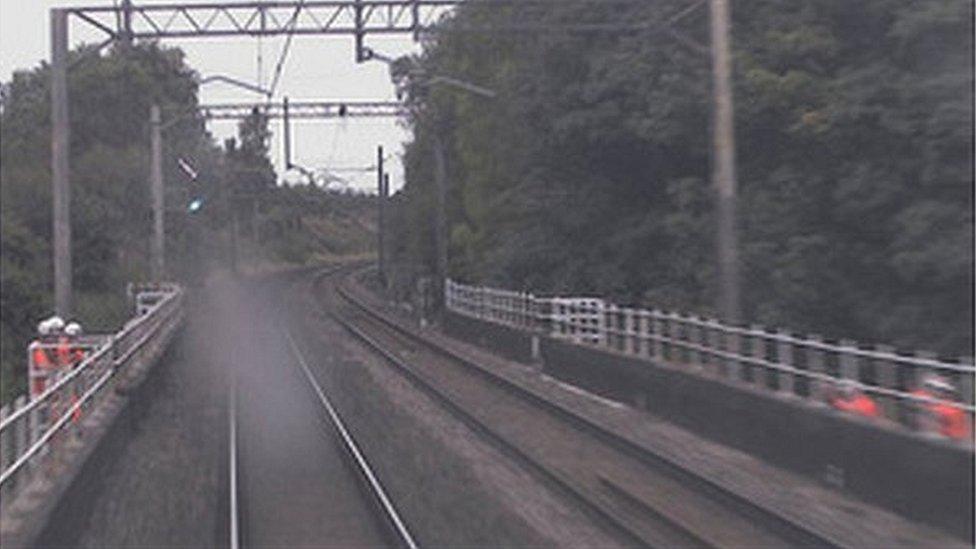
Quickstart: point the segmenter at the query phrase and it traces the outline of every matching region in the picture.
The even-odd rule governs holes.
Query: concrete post
[[[641,309],[637,311],[635,319],[636,324],[635,328],[637,335],[636,345],[637,344],[636,354],[641,357],[648,357],[650,354],[650,342],[647,338],[649,330],[649,313],[645,310]]]
[[[724,335],[726,343],[725,349],[728,354],[736,356],[741,352],[743,336],[737,333],[729,332],[725,332]],[[728,358],[726,361],[726,374],[728,378],[734,382],[742,382],[742,366],[741,362],[733,358]]]
[[[67,20],[69,11],[62,9],[52,9],[50,13],[51,65],[51,122],[52,126],[51,159],[53,211],[53,252],[55,311],[63,318],[70,318],[72,310],[72,272],[70,206],[70,129],[67,81],[68,29]]]
[[[826,361],[825,352],[819,348],[811,347],[806,347],[807,359],[807,368],[809,372],[819,374],[826,374]],[[823,381],[811,379],[809,385],[809,395],[812,400],[822,403],[825,396],[825,385]],[[818,344],[823,342],[822,337],[816,334],[806,336],[806,340]]]
[[[840,369],[840,377],[844,379],[859,381],[859,373],[860,357],[850,352],[857,349],[857,344],[854,340],[840,340],[841,351],[839,355]]]
[[[162,145],[161,116],[159,106],[154,104],[150,109],[151,152],[150,173],[153,219],[154,228],[151,249],[151,273],[153,281],[162,281],[165,277],[165,268],[164,249],[165,243],[164,220],[164,188],[162,162]]]
[[[641,352],[641,318],[640,311],[635,309],[627,309],[629,337],[631,341],[629,353],[636,356],[640,356]]]
[[[974,379],[974,375],[971,373],[963,373],[959,375],[958,390],[962,401],[970,405],[974,403]],[[964,357],[959,360],[959,365],[967,366],[971,369],[973,367],[974,361],[973,357]]]
[[[915,429],[923,432],[930,433],[937,432],[939,428],[939,420],[929,411],[928,406],[924,403],[912,401],[906,401],[906,416],[910,419],[909,424]],[[908,389],[910,391],[914,390],[920,386],[922,381],[922,377],[929,373],[941,373],[926,367],[913,367]],[[929,360],[935,360],[939,357],[935,352],[924,350],[914,351],[914,357]]]
[[[769,341],[761,335],[766,331],[762,325],[751,325],[749,329],[760,334],[751,336],[752,342],[750,357],[760,360],[765,360],[766,356],[766,346],[769,345]],[[762,366],[757,366],[753,364],[747,368],[751,373],[751,378],[750,383],[759,386],[763,388],[767,388],[766,380],[768,375],[768,369]]]
[[[781,365],[795,368],[797,366],[795,356],[796,347],[789,341],[785,341],[781,339],[777,341],[778,350],[777,348],[778,361]],[[780,371],[778,377],[779,391],[783,394],[789,396],[795,396],[795,374],[787,372]],[[782,338],[789,338],[791,334],[780,329],[776,334]]]
[[[698,325],[695,323],[698,319],[695,315],[690,315],[683,316],[681,320],[684,325],[682,332],[684,335],[684,343],[691,345],[696,345],[701,343],[699,334]],[[688,365],[696,370],[701,370],[702,365],[701,360],[701,352],[690,347],[685,347],[686,352],[684,356],[688,359]]]
[[[10,462],[10,444],[11,432],[9,429],[4,431],[0,431],[0,470],[5,470]],[[10,415],[10,404],[0,407],[0,424]]]
[[[662,311],[654,309],[656,310],[651,311],[651,320],[652,332],[655,337],[651,343],[651,355],[659,360],[663,360],[664,356],[664,345],[660,338],[664,336],[664,324],[661,319]]]
[[[899,367],[898,363],[892,360],[879,359],[875,359],[874,364],[877,385],[882,388],[895,390],[898,389],[898,373]],[[898,407],[898,399],[891,397],[878,394],[877,399],[885,417],[892,420],[900,421]],[[895,353],[894,347],[887,345],[877,345],[874,350],[880,353]]]
[[[711,36],[713,115],[712,133],[713,141],[713,182],[717,198],[717,240],[719,291],[719,309],[725,322],[735,325],[740,319],[738,247],[736,216],[736,181],[733,98],[731,77],[732,65],[730,46],[730,27],[729,0],[710,0],[710,22]]]

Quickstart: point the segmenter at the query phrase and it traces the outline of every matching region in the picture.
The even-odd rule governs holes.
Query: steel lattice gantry
[[[113,42],[130,43],[135,39],[150,39],[241,36],[246,37],[285,35],[352,35],[355,40],[355,60],[360,62],[370,59],[372,51],[363,44],[367,34],[412,34],[415,38],[430,31],[471,32],[662,32],[674,34],[671,25],[707,2],[722,6],[729,0],[693,0],[691,5],[651,23],[625,23],[601,21],[602,10],[581,10],[577,20],[536,22],[533,17],[511,17],[506,24],[481,23],[442,25],[454,8],[462,4],[501,7],[530,13],[556,3],[575,3],[580,5],[633,7],[648,0],[278,0],[238,2],[201,2],[134,5],[132,0],[122,0],[115,6],[76,6],[50,9],[52,130],[51,155],[53,210],[53,259],[56,312],[63,316],[70,316],[72,303],[70,200],[69,124],[67,73],[69,16],[106,33],[105,45]],[[340,104],[333,106],[296,106],[295,119],[340,116]],[[395,116],[389,105],[347,105],[344,109],[359,109],[357,116]],[[211,118],[239,117],[239,108],[212,109]],[[720,127],[731,127],[731,116],[719,118],[728,121]]]
[[[287,117],[294,119],[316,119],[366,117],[397,117],[407,114],[407,109],[402,103],[377,101],[350,101],[346,102],[324,101],[292,101],[293,102],[207,104],[199,106],[199,111],[202,117],[209,120],[231,120],[247,118],[256,108],[269,118],[280,119]]]
[[[528,9],[558,2],[601,5],[635,5],[635,0],[339,0],[271,1],[264,2],[217,2],[134,5],[124,1],[121,6],[69,7],[65,11],[105,32],[112,38],[125,40],[188,37],[248,36],[350,34],[354,35],[420,33],[432,30],[458,5],[508,6]],[[646,29],[648,25],[630,25],[581,20],[577,21],[543,24],[508,24],[501,26],[487,23],[476,27],[458,27],[460,31],[539,30],[549,29],[575,31]]]
[[[264,36],[284,34],[323,34],[390,33],[418,32],[433,25],[457,4],[460,0],[344,0],[318,1],[221,2],[192,4],[162,4],[68,8],[68,12],[119,39],[143,38],[148,39],[211,36]]]

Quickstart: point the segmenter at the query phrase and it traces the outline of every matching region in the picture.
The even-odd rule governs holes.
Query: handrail
[[[757,367],[780,375],[780,388],[785,379],[788,388],[775,390],[799,395],[794,384],[795,378],[830,384],[850,382],[864,391],[907,403],[936,403],[951,406],[974,415],[976,408],[971,402],[959,402],[914,394],[896,387],[892,373],[884,383],[873,384],[863,383],[856,379],[865,361],[888,368],[889,373],[906,367],[913,376],[927,369],[958,377],[962,384],[961,392],[968,400],[976,370],[970,360],[957,364],[925,356],[899,354],[887,348],[865,349],[854,342],[842,341],[838,344],[800,337],[783,331],[768,331],[760,327],[744,327],[723,324],[716,320],[670,312],[622,307],[595,297],[537,296],[530,293],[465,285],[449,280],[445,285],[445,302],[448,308],[460,314],[532,331],[584,345],[607,348],[646,359],[661,353],[680,352],[686,355],[676,363],[695,363],[701,367],[733,366]],[[825,371],[828,362],[839,370],[836,375]],[[805,359],[806,369],[794,365],[801,355]],[[722,372],[738,380],[741,371]],[[750,342],[748,351],[739,350],[744,342]],[[783,358],[784,351],[790,358],[786,364]],[[816,360],[816,367],[811,366],[811,360]]]
[[[84,345],[95,348],[94,352],[84,357],[78,365],[68,371],[56,371],[57,377],[42,393],[20,406],[25,397],[17,398],[9,416],[0,417],[0,441],[4,442],[0,456],[0,486],[6,488],[10,480],[45,449],[55,435],[66,428],[80,410],[94,400],[108,382],[135,354],[160,333],[161,328],[172,325],[171,321],[179,315],[183,296],[182,287],[170,284],[161,284],[152,289],[165,295],[141,315],[131,320],[116,333],[106,337],[104,341]],[[7,464],[7,449],[13,445],[12,463]],[[36,341],[28,349],[34,349],[39,345]],[[6,414],[9,406],[4,406],[1,413]]]
[[[18,409],[0,423],[0,432],[6,429],[16,421],[26,414],[43,404],[46,404],[45,400],[49,398],[51,394],[58,391],[65,385],[73,380],[78,376],[95,361],[111,350],[111,343],[105,345],[90,356],[85,358],[81,364],[66,375],[58,379],[55,384],[47,388],[37,397],[29,401],[28,404]]]

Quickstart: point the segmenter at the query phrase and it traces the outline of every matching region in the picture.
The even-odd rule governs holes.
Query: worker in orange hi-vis
[[[48,331],[42,346],[47,356],[45,382],[45,390],[57,384],[60,377],[63,373],[62,362],[62,355],[59,351],[60,341],[65,324],[59,316],[53,316],[46,320]],[[58,391],[48,397],[47,408],[47,421],[50,423],[58,420],[63,412],[63,401]]]
[[[840,411],[850,413],[864,417],[872,418],[876,418],[880,416],[879,410],[875,402],[861,390],[857,383],[852,380],[844,380],[839,386],[836,394],[829,400],[832,407]]]
[[[70,322],[65,328],[62,336],[59,341],[58,351],[59,359],[65,363],[64,371],[69,372],[79,366],[84,359],[84,354],[83,350],[79,344],[79,338],[82,332],[81,324],[74,322]],[[81,416],[81,407],[75,407],[78,401],[78,395],[73,387],[70,392],[69,405],[73,410],[72,415],[72,422],[79,423]]]
[[[967,439],[970,435],[970,428],[966,412],[961,408],[951,404],[958,401],[958,397],[955,387],[945,377],[935,374],[929,374],[923,377],[919,388],[910,393],[915,396],[931,399],[937,399],[943,402],[933,402],[919,401],[916,405],[918,424],[920,430],[957,440]]]
[[[40,322],[37,328],[38,336],[31,354],[31,381],[30,392],[31,398],[37,398],[46,390],[57,367],[56,362],[51,345],[56,342],[56,336],[53,331],[52,318],[48,318]]]

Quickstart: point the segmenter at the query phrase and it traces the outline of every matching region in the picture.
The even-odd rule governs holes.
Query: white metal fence
[[[0,486],[4,501],[8,499],[38,471],[43,469],[46,462],[59,458],[63,440],[82,429],[77,419],[93,407],[106,393],[115,373],[124,371],[127,364],[145,345],[162,332],[161,328],[172,325],[182,313],[183,291],[176,285],[165,285],[163,296],[154,302],[151,307],[132,319],[118,333],[101,336],[89,336],[79,342],[86,352],[84,358],[71,370],[59,372],[50,380],[42,393],[31,399],[25,394],[0,409]],[[29,353],[39,344],[31,345]]]
[[[971,425],[973,420],[974,370],[972,357],[953,362],[938,359],[931,353],[902,354],[885,345],[868,347],[849,340],[832,343],[814,335],[798,336],[783,330],[770,330],[761,326],[741,327],[723,324],[717,320],[671,312],[620,307],[596,298],[538,297],[533,294],[465,285],[449,280],[445,286],[445,303],[450,310],[460,314],[521,329],[527,329],[582,345],[592,346],[692,371],[792,397],[822,401],[827,390],[846,380],[852,381],[877,401],[885,417],[911,428],[917,428],[919,403],[940,402],[967,412]],[[961,401],[941,401],[911,394],[927,373],[936,373],[953,381]]]

